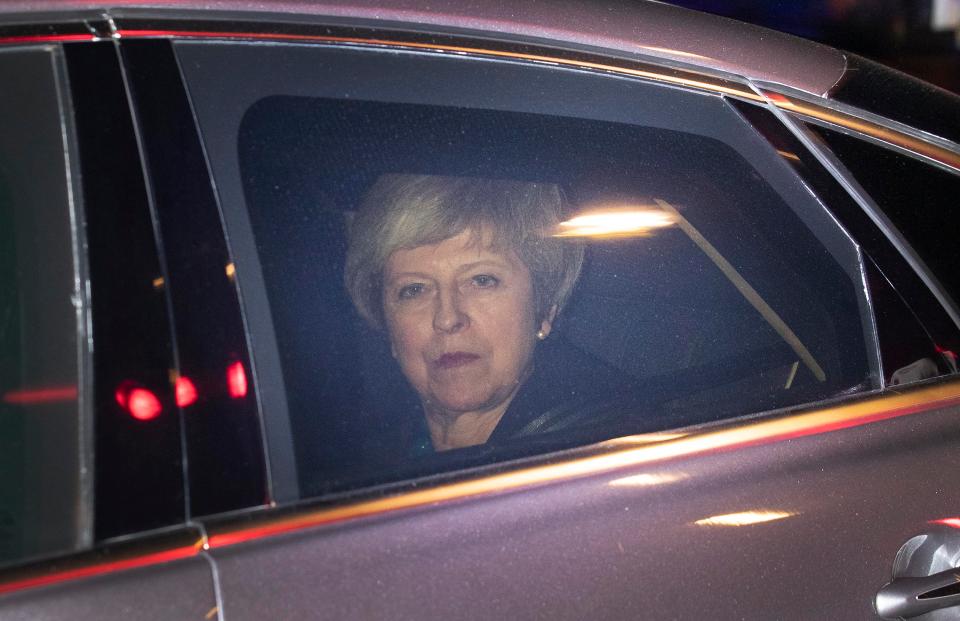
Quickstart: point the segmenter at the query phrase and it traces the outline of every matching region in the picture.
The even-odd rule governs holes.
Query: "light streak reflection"
[[[695,521],[694,524],[700,526],[727,526],[734,527],[751,525],[780,520],[799,515],[795,512],[772,510],[753,510],[748,511],[712,516]]]
[[[676,473],[645,473],[614,479],[609,481],[608,485],[614,487],[648,487],[676,482],[690,477],[686,473],[678,472]]]
[[[651,235],[655,230],[671,226],[676,222],[676,218],[671,214],[655,207],[624,207],[604,206],[583,212],[566,221],[560,223],[553,237],[585,237],[598,238],[643,237]]]
[[[678,439],[684,437],[689,434],[683,432],[655,432],[657,433],[638,434],[606,440],[602,442],[602,446],[639,446]]]
[[[3,394],[1,401],[6,404],[15,405],[30,405],[61,402],[75,401],[78,397],[78,388],[72,385],[66,386],[34,387],[11,390]]]

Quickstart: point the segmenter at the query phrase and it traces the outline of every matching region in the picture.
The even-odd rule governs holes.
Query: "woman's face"
[[[505,252],[490,247],[486,233],[476,239],[469,230],[439,243],[395,251],[389,258],[385,267],[383,291],[384,309],[393,353],[406,376],[428,408],[450,415],[491,410],[511,399],[528,371],[538,329],[549,334],[550,320],[536,321],[531,273],[514,251]]]

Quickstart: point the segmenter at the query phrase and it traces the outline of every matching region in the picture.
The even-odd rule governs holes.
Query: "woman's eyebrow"
[[[483,259],[459,266],[456,270],[459,273],[472,270],[481,267],[491,267],[503,269],[508,269],[509,265],[501,259],[489,258],[491,259]]]
[[[400,279],[407,278],[413,278],[426,280],[431,278],[428,274],[415,271],[404,271],[386,275],[383,282],[392,283]]]

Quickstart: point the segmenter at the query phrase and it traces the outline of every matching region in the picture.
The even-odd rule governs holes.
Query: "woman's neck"
[[[436,451],[442,451],[483,444],[487,441],[506,411],[512,398],[511,394],[511,398],[492,409],[479,412],[453,413],[437,411],[425,405],[424,409],[427,423],[433,446]]]

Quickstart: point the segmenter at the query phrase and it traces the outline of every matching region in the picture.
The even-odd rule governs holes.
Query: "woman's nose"
[[[443,332],[457,332],[469,326],[469,318],[462,308],[460,299],[455,291],[441,291],[436,298],[436,307],[434,317],[434,326],[435,330]]]

